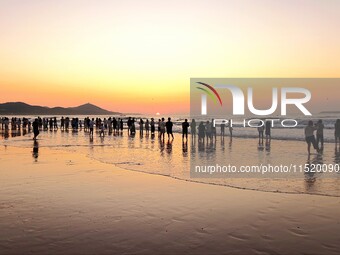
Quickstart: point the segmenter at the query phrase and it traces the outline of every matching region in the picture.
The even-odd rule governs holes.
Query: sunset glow
[[[189,88],[191,77],[338,77],[340,72],[340,1],[334,1],[233,1],[88,1],[65,0],[55,1],[13,0],[0,2],[0,83],[2,90],[0,94],[0,102],[21,101],[31,104],[49,106],[74,106],[89,102],[110,110],[123,112],[162,113],[189,113]]]

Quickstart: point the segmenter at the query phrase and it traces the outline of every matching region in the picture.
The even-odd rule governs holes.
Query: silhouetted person
[[[182,124],[182,141],[184,138],[185,137],[187,141],[188,137],[188,132],[189,124],[187,119],[185,119],[185,120]]]
[[[62,115],[61,122],[61,129],[64,130],[65,126],[65,120],[63,116]]]
[[[159,137],[163,140],[164,140],[165,132],[165,125],[164,118],[162,118],[159,122],[158,129],[159,127]]]
[[[340,119],[337,119],[335,125],[335,129],[334,133],[335,137],[335,144],[337,147],[338,143],[340,146]]]
[[[118,129],[117,128],[117,121],[115,117],[114,117],[112,121],[113,129],[113,131],[115,134]]]
[[[130,134],[132,136],[134,136],[136,132],[135,123],[134,121],[131,122],[131,126],[130,129],[131,127]]]
[[[93,137],[94,128],[95,122],[94,124],[94,119],[93,117],[91,121],[90,119],[89,127],[90,133],[90,137]]]
[[[221,137],[223,138],[225,134],[225,129],[226,123],[225,125],[225,120],[223,120],[220,126],[221,132]]]
[[[32,139],[36,140],[38,135],[39,135],[39,124],[38,119],[35,119],[32,125],[33,127],[34,138]]]
[[[313,125],[313,121],[310,120],[305,128],[305,139],[307,143],[307,146],[308,154],[310,154],[310,148],[312,143],[314,148],[314,149],[318,151],[319,151],[315,138],[314,133],[315,129],[316,130],[318,129],[314,126]]]
[[[212,139],[214,137],[216,141],[216,139],[217,135],[215,122],[213,118],[212,120],[211,125],[212,135]]]
[[[257,129],[258,131],[259,144],[263,144],[264,138],[264,123],[260,121],[258,125],[259,125]]]
[[[200,123],[198,127],[198,138],[199,142],[203,142],[204,144],[205,136],[205,127],[203,123],[204,122],[200,122]]]
[[[53,121],[54,129],[58,129],[58,126],[56,117],[54,117]]]
[[[228,125],[229,132],[230,134],[230,138],[232,138],[233,134],[233,129],[231,120],[229,120]]]
[[[196,135],[196,123],[195,119],[192,119],[190,127],[191,127],[191,135],[195,137]]]
[[[139,122],[140,134],[140,136],[143,136],[144,122],[142,118],[141,118]]]
[[[127,121],[128,133],[129,135],[130,133],[131,128],[132,124],[132,120],[130,116]]]
[[[271,139],[271,123],[270,121],[266,121],[265,125],[265,129],[266,143],[268,143]]]
[[[322,151],[324,147],[324,125],[321,119],[317,122],[316,127],[317,127],[316,138],[316,142],[319,149],[320,148]],[[319,148],[319,142],[321,145]]]
[[[169,140],[170,138],[170,134],[172,137],[173,140],[174,138],[172,129],[173,127],[173,123],[171,122],[171,118],[169,117],[167,122],[166,123],[166,130],[168,137]]]
[[[100,128],[100,136],[104,137],[105,125],[104,123],[101,123]]]
[[[150,123],[148,119],[146,119],[145,125],[146,135],[149,135],[150,125]]]
[[[151,135],[154,135],[155,133],[155,125],[154,118],[151,118]]]
[[[124,126],[122,118],[120,121],[120,128],[122,135],[123,133],[123,128]],[[131,123],[132,125],[132,122]]]
[[[207,144],[209,139],[211,140],[212,138],[212,126],[210,122],[208,120],[206,123],[205,129],[205,133],[207,141]]]

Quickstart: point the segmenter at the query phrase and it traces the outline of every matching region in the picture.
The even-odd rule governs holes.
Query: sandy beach
[[[269,255],[340,255],[340,106],[339,101],[340,75],[340,1],[200,0],[196,1],[40,0],[0,0],[0,255]]]
[[[236,189],[222,186],[194,183],[162,176],[121,169],[111,164],[99,162],[80,153],[50,148],[40,148],[38,159],[32,156],[32,148],[23,148],[11,146],[1,146],[0,151],[1,164],[0,197],[0,254],[7,254],[338,254],[340,250],[340,239],[338,234],[340,227],[338,213],[340,209],[340,198],[301,194],[284,194]]]

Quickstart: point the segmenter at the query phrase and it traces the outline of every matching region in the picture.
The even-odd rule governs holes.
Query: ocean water
[[[335,172],[329,173],[316,173],[304,172],[290,173],[280,177],[262,174],[234,176],[225,175],[219,176],[200,176],[193,178],[190,172],[190,164],[216,164],[251,165],[267,164],[278,165],[282,164],[286,165],[293,164],[305,166],[310,164],[317,165],[330,165],[340,164],[340,152],[336,150],[332,139],[333,133],[331,119],[329,129],[325,130],[326,141],[323,153],[307,156],[302,127],[291,129],[272,129],[273,139],[269,145],[258,146],[257,131],[253,128],[234,128],[234,139],[217,137],[216,142],[201,144],[195,139],[189,138],[188,143],[183,143],[180,134],[175,134],[175,139],[172,141],[165,138],[164,142],[158,138],[144,135],[140,136],[139,132],[133,137],[127,135],[126,129],[122,135],[110,134],[106,132],[105,137],[100,137],[97,131],[92,140],[88,133],[81,130],[76,132],[59,130],[49,131],[41,131],[37,142],[32,142],[33,134],[20,131],[11,132],[7,135],[1,130],[0,146],[14,146],[27,148],[27,153],[32,154],[32,161],[44,161],[44,150],[48,149],[68,151],[70,153],[81,153],[96,161],[108,164],[112,164],[123,169],[144,172],[150,174],[156,174],[187,181],[204,183],[212,185],[223,185],[237,188],[271,192],[314,194],[329,196],[340,196],[340,174]],[[176,124],[176,132],[180,131],[180,124],[185,117],[179,116],[173,118]]]

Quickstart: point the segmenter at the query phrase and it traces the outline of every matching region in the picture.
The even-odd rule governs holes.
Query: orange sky
[[[0,2],[0,84],[1,88],[0,102],[23,101],[32,104],[50,106],[74,106],[89,102],[113,111],[152,113],[185,113],[189,111],[189,90],[191,77],[339,77],[340,69],[340,1],[271,1],[267,0],[215,1],[171,1],[92,1],[86,0],[32,1],[5,0]]]

